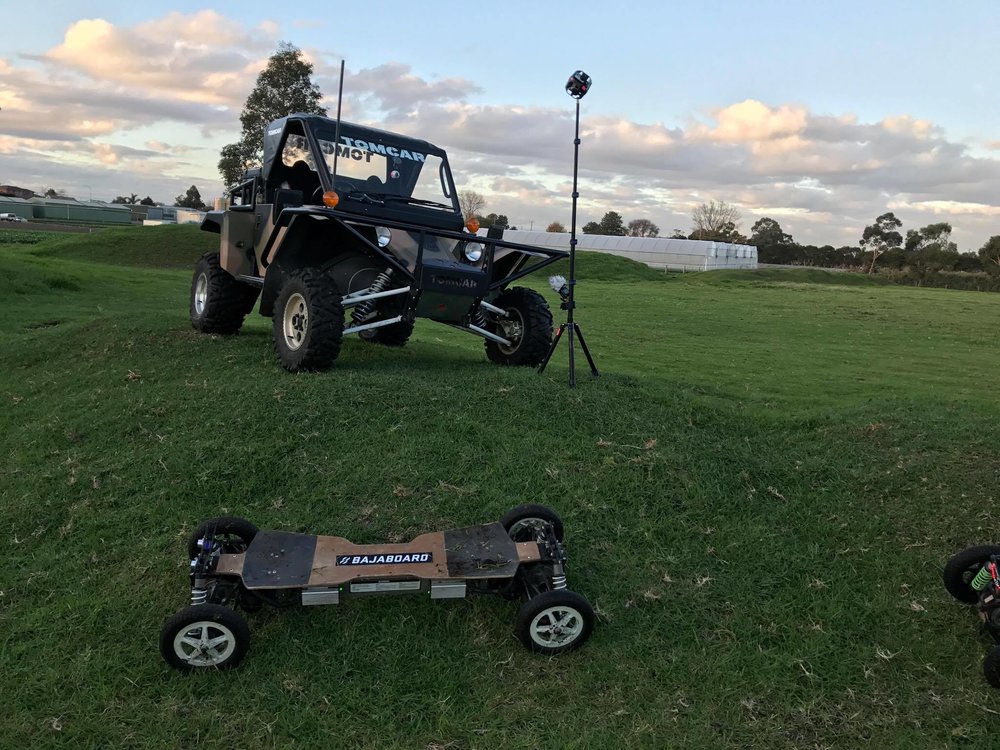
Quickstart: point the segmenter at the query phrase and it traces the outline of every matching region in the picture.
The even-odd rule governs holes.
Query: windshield
[[[389,142],[377,142],[341,135],[337,158],[336,190],[345,192],[348,198],[352,191],[388,200],[401,200],[451,211],[459,210],[451,192],[447,162],[439,156],[406,149]],[[335,145],[333,132],[319,131],[317,138],[328,172],[333,174]]]

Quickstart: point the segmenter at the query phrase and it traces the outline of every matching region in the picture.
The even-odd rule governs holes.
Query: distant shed
[[[27,220],[33,219],[33,208],[31,203],[24,199],[4,196],[0,198],[0,213],[10,213],[15,214]]]
[[[37,219],[77,221],[111,222],[127,224],[132,221],[131,210],[127,205],[105,203],[101,201],[80,201],[70,198],[50,198],[36,197],[27,201],[32,205],[33,217]]]
[[[757,250],[754,246],[708,241],[679,239],[630,237],[578,234],[577,250],[604,252],[644,263],[652,268],[691,271],[702,271],[724,269],[757,269]],[[570,235],[566,233],[514,230],[504,231],[503,239],[513,242],[569,250]],[[480,230],[480,234],[485,236],[487,230]]]

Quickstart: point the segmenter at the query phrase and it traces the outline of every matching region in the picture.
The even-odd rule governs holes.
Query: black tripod
[[[543,373],[564,332],[568,332],[569,359],[569,387],[575,387],[574,334],[579,340],[581,348],[590,366],[592,375],[598,377],[599,373],[593,358],[587,346],[579,324],[574,321],[574,311],[575,307],[574,292],[576,283],[575,274],[576,226],[578,190],[578,161],[580,141],[579,133],[580,125],[580,100],[587,92],[591,84],[591,78],[579,69],[571,76],[566,85],[566,90],[576,101],[576,112],[572,204],[569,281],[556,277],[550,278],[550,283],[562,299],[561,309],[568,311],[566,321],[560,325],[549,349],[538,370],[539,374]]]

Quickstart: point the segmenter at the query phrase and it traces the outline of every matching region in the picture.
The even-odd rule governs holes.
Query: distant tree
[[[636,219],[631,221],[627,225],[627,232],[628,236],[637,237],[658,237],[660,228],[648,219]]]
[[[479,216],[486,205],[486,200],[484,196],[472,190],[464,190],[459,192],[458,196],[461,210],[464,218],[467,220],[475,216]]]
[[[723,201],[713,201],[697,206],[692,213],[693,230],[690,236],[691,239],[697,239],[710,240],[723,239],[722,235],[724,231],[731,235],[738,232],[741,215],[736,207]]]
[[[983,267],[992,273],[1000,273],[1000,235],[990,236],[990,239],[978,250],[978,255]]]
[[[738,231],[737,226],[731,222],[725,222],[712,239],[719,241],[737,244],[746,244],[749,240]]]
[[[301,50],[290,43],[282,42],[257,78],[255,86],[247,99],[241,115],[242,135],[237,143],[227,145],[222,148],[218,167],[226,186],[232,186],[239,182],[245,169],[262,164],[262,144],[265,127],[273,120],[297,112],[326,115],[327,109],[321,106],[322,94],[318,86],[312,82],[313,65],[302,58]]]
[[[481,226],[489,228],[500,228],[505,229],[509,228],[509,221],[506,215],[493,213],[490,213],[481,219]]]
[[[674,228],[670,236],[670,239],[688,239],[687,235],[680,229]]]
[[[199,190],[193,185],[186,191],[185,195],[180,195],[175,198],[174,205],[180,207],[196,209],[200,210],[206,207],[205,203],[202,201]]]
[[[556,221],[549,224],[546,229],[546,232],[563,233],[567,231],[566,227],[558,221]]]
[[[43,194],[44,197],[51,198],[55,198],[64,197],[64,193],[62,191],[58,191],[52,188],[48,188]]]
[[[581,230],[583,234],[599,235],[603,234],[601,225],[597,222],[591,221],[584,225]]]
[[[153,206],[157,205],[155,201],[153,201],[148,195],[140,201],[140,205]]]
[[[601,229],[601,234],[612,236],[626,236],[626,231],[622,216],[618,213],[614,211],[608,211],[602,218],[600,223]]]
[[[859,244],[863,251],[871,252],[871,259],[868,271],[869,275],[873,274],[876,262],[880,256],[888,250],[901,247],[903,238],[899,231],[902,223],[891,211],[877,217],[874,224],[866,226]]]
[[[793,244],[793,240],[792,236],[784,232],[777,221],[768,217],[764,217],[755,222],[751,229],[751,236],[749,239],[750,244],[758,246],[788,245]]]
[[[950,223],[941,222],[928,225],[918,230],[910,230],[906,233],[905,248],[902,259],[904,263],[912,266],[921,274],[931,271],[952,270],[959,264],[959,255],[957,245],[949,239],[953,228]]]
[[[128,204],[129,202],[127,198],[122,196],[117,196],[110,202],[113,204]]]
[[[114,204],[119,204],[134,205],[138,203],[138,195],[134,193],[127,197],[125,196],[118,196],[110,202]]]

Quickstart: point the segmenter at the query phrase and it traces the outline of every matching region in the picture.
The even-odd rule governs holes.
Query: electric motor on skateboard
[[[963,550],[952,557],[945,566],[943,576],[945,588],[958,600],[964,603],[974,605],[986,630],[996,644],[983,660],[983,670],[985,678],[993,687],[1000,688],[1000,545],[980,545]]]
[[[470,594],[490,594],[523,601],[515,621],[515,635],[531,651],[553,654],[578,648],[590,637],[596,616],[586,598],[566,588],[566,560],[562,521],[553,509],[534,504],[517,506],[494,523],[423,534],[408,543],[360,545],[341,537],[259,530],[249,521],[232,517],[214,518],[198,526],[188,540],[192,604],[167,619],[160,633],[160,651],[167,663],[181,671],[235,668],[245,656],[251,639],[248,624],[236,608],[253,612],[264,605],[277,606],[339,604],[343,599],[379,595],[418,594],[434,599],[463,598]]]

